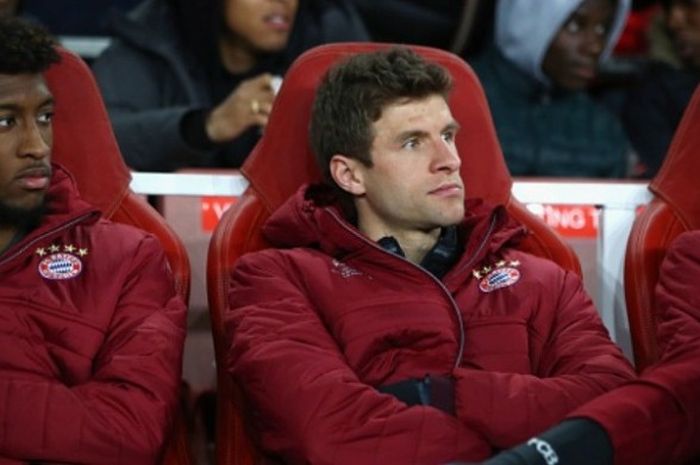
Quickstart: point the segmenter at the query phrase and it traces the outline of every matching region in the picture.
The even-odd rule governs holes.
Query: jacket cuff
[[[612,444],[605,430],[595,422],[584,419],[574,419],[565,421],[543,433],[514,448],[504,452],[486,461],[481,465],[552,465],[556,464],[577,465],[587,465],[591,464],[608,465],[613,464],[613,455]]]

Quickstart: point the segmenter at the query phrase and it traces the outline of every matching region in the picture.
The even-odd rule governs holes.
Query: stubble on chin
[[[39,226],[46,210],[46,202],[43,198],[39,205],[31,208],[21,208],[12,206],[0,200],[0,226],[8,227],[22,231],[30,231]]]

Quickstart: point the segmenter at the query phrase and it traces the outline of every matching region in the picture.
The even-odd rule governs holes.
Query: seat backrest
[[[656,324],[654,292],[659,276],[659,268],[668,247],[675,237],[687,230],[700,229],[700,191],[696,177],[700,170],[700,87],[695,93],[684,114],[659,173],[650,183],[649,188],[654,195],[653,199],[635,220],[627,244],[624,277],[626,303],[636,367],[639,372],[658,358],[656,335]]]
[[[60,48],[61,61],[47,70],[45,76],[56,103],[53,127],[54,139],[52,159],[67,168],[75,178],[82,198],[100,209],[104,217],[116,222],[132,225],[154,234],[162,243],[175,278],[177,290],[187,303],[189,299],[190,279],[190,266],[184,245],[156,211],[129,188],[131,177],[118,148],[102,98],[90,69],[76,54]],[[165,451],[164,464],[187,464],[191,463],[188,445],[182,418],[178,417],[173,437]]]
[[[235,262],[242,254],[269,246],[261,235],[261,227],[268,217],[304,183],[321,180],[308,140],[308,128],[315,91],[321,78],[332,64],[352,54],[372,51],[389,45],[372,43],[345,43],[324,45],[306,52],[295,61],[287,73],[274,105],[264,134],[241,169],[251,184],[239,201],[225,214],[215,231],[209,248],[207,273],[208,293],[217,362],[218,381],[217,464],[222,465],[249,465],[259,458],[245,433],[245,423],[239,408],[242,402],[231,379],[226,372],[226,355],[228,346],[223,327],[223,313],[228,304],[229,274]],[[449,103],[454,116],[461,126],[456,142],[463,161],[461,171],[468,197],[481,197],[492,203],[505,204],[509,211],[533,232],[522,244],[522,248],[537,255],[547,257],[580,274],[580,265],[574,253],[555,233],[511,196],[512,181],[504,161],[483,90],[475,74],[463,60],[448,52],[427,47],[411,46],[420,55],[447,68],[455,80]]]

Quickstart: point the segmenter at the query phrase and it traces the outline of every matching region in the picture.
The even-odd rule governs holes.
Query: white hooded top
[[[543,73],[541,65],[550,44],[559,30],[570,16],[581,4],[584,0],[499,0],[496,9],[495,43],[502,54],[519,68],[549,87],[551,81]],[[615,0],[617,5],[615,16],[605,47],[601,55],[601,61],[608,58],[624,27],[629,11],[631,0]]]

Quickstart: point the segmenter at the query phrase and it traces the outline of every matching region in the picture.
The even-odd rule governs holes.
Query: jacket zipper
[[[21,255],[28,249],[32,247],[33,245],[51,235],[69,228],[76,224],[80,223],[94,214],[94,212],[89,212],[70,221],[45,232],[30,241],[17,251],[0,261],[0,267]]]
[[[441,281],[429,272],[418,265],[401,256],[388,252],[353,229],[348,227],[345,222],[338,217],[334,211],[330,209],[325,210],[347,231],[364,242],[378,250],[402,261],[419,270],[430,278],[443,292],[447,297],[458,322],[459,330],[459,346],[453,369],[458,368],[462,363],[466,338],[463,318],[456,302],[447,288]],[[483,249],[492,233],[496,222],[495,216],[492,216],[490,225],[479,246],[474,253],[461,268],[462,269],[470,266]]]

